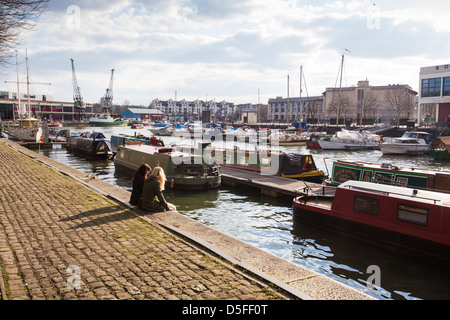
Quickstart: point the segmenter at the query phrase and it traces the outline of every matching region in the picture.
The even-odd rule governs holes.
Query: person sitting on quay
[[[133,186],[131,195],[129,203],[133,205],[138,205],[136,206],[141,207],[142,197],[144,185],[144,183],[147,178],[151,172],[151,167],[147,164],[142,164],[137,170],[134,175],[132,179]]]
[[[176,207],[166,201],[162,191],[165,189],[166,177],[164,171],[161,167],[155,167],[152,172],[150,176],[145,180],[142,198],[142,208],[146,211],[152,212],[175,211]]]

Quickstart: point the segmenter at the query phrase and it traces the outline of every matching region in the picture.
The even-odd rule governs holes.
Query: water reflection
[[[372,242],[367,242],[355,237],[333,231],[314,224],[308,223],[294,219],[292,232],[293,237],[293,243],[299,246],[294,250],[301,250],[298,254],[308,261],[308,267],[320,273],[336,276],[349,280],[352,286],[375,297],[382,299],[434,299],[450,299],[447,271],[437,266],[391,251],[384,246],[378,246]],[[371,274],[367,272],[368,268],[373,265],[378,266],[381,271],[381,288],[374,292],[367,289],[367,281]]]

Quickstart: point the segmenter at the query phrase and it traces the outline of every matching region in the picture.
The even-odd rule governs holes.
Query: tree
[[[397,124],[400,125],[400,118],[402,113],[407,113],[408,117],[413,107],[412,99],[411,99],[409,90],[405,87],[401,86],[395,86],[386,94],[385,101],[388,109],[394,111],[397,115]]]
[[[378,103],[377,98],[372,92],[368,91],[364,94],[364,96],[361,102],[361,115],[362,119],[366,118],[369,116],[375,118],[376,110],[377,112],[377,107]]]
[[[345,93],[343,93],[339,92],[337,95],[333,94],[332,101],[329,107],[329,117],[335,114],[336,116],[336,123],[338,124],[345,123],[345,120],[347,113],[351,110],[352,106],[350,97]]]
[[[19,41],[20,34],[23,29],[32,28],[41,14],[45,11],[49,0],[0,0],[0,65],[6,64],[7,59]]]

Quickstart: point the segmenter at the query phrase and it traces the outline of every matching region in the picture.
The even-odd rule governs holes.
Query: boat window
[[[294,167],[298,167],[302,165],[302,156],[301,156],[294,154],[288,154],[289,166]]]
[[[363,196],[355,196],[354,198],[353,209],[356,211],[369,214],[376,215],[378,214],[379,200],[379,199],[372,198]]]
[[[381,172],[377,172],[375,173],[374,182],[384,184],[392,184],[393,174],[389,173]]]
[[[363,175],[362,181],[371,182],[372,180],[372,171],[368,171],[364,170]]]
[[[158,153],[169,153],[173,151],[173,148],[159,148],[158,151]]]
[[[268,158],[260,158],[260,162],[261,166],[270,166],[271,164],[271,160]]]
[[[103,151],[107,149],[107,147],[105,143],[103,142],[99,145],[98,150],[99,151]]]
[[[396,184],[398,186],[407,187],[408,185],[408,178],[406,177],[397,177]]]
[[[397,212],[397,216],[398,220],[415,224],[423,226],[427,226],[428,214],[428,209],[426,208],[422,208],[414,206],[399,204],[398,207]]]

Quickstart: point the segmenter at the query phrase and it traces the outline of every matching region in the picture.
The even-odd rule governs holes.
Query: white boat
[[[287,131],[289,132],[276,132],[270,135],[270,140],[272,144],[276,142],[279,146],[301,146],[306,145],[306,143],[309,139],[310,138],[305,135],[297,132],[291,132]]]
[[[379,146],[380,136],[368,133],[363,134],[358,131],[350,131],[345,129],[341,129],[341,131],[337,132],[334,136],[325,138],[319,140],[320,147],[325,150],[356,150],[377,149]]]
[[[228,130],[224,133],[227,137],[227,141],[236,140],[241,142],[245,142],[256,141],[258,137],[257,131],[248,126],[243,126],[233,130]]]
[[[16,122],[15,120],[14,126],[10,126],[5,129],[7,134],[8,134],[8,138],[21,141],[30,142],[41,142],[41,138],[43,137],[43,133],[42,124],[40,120],[31,116],[31,108],[29,88],[29,80],[28,57],[26,53],[27,80],[27,94],[28,100],[25,118],[19,118]],[[21,103],[20,101],[19,84],[19,78],[17,75],[18,93],[18,102],[19,108]],[[16,58],[16,65],[18,65],[17,60],[17,55]]]
[[[380,144],[380,149],[383,154],[424,154],[429,152],[430,148],[430,143],[432,138],[431,134],[424,132],[405,132],[403,136],[399,138],[387,138],[384,142]]]
[[[92,126],[125,126],[128,124],[128,120],[114,119],[111,115],[107,114],[102,114],[98,115],[93,116],[95,117],[90,118],[89,123]]]
[[[32,117],[28,117],[17,121],[18,125],[17,127],[13,127],[9,129],[6,129],[6,133],[8,134],[8,138],[21,141],[30,142],[40,142],[43,132],[40,120]]]
[[[148,128],[149,131],[154,134],[158,136],[172,136],[172,135],[174,132],[174,128],[171,126],[153,126],[150,128]]]

